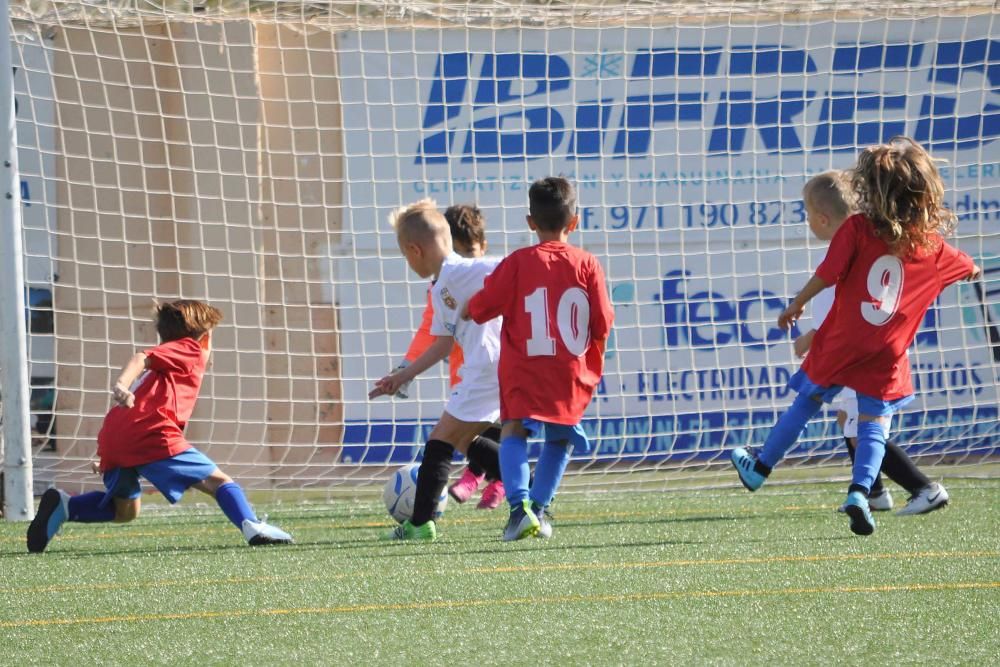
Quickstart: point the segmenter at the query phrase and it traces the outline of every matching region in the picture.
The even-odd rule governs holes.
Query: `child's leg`
[[[922,473],[905,451],[892,441],[887,441],[885,455],[882,465],[882,472],[912,495],[916,495],[931,484],[931,480]]]
[[[795,443],[807,424],[822,408],[822,400],[818,397],[812,397],[802,394],[798,394],[790,407],[779,419],[769,434],[758,457],[759,461],[768,468],[772,468],[783,458],[785,454]]]
[[[533,511],[540,512],[551,503],[556,491],[560,484],[571,455],[571,449],[567,440],[560,440],[556,441],[545,441],[535,468],[534,480],[531,486],[529,494]]]
[[[72,496],[56,488],[49,489],[42,495],[36,515],[27,530],[27,546],[29,551],[35,553],[44,551],[66,521],[87,523],[104,522],[127,522],[138,516],[140,488],[136,471],[116,469],[105,474],[104,481],[108,491],[103,493],[98,491]],[[110,502],[110,492],[132,497],[113,497],[114,503]]]
[[[528,499],[530,468],[528,463],[527,446],[527,431],[520,420],[511,420],[503,424],[500,448],[500,466],[508,502],[512,508],[522,507],[524,501]]]
[[[242,530],[244,521],[258,522],[258,519],[242,488],[226,474],[216,467],[208,477],[193,485],[194,488],[214,497],[220,508],[228,519],[238,528]]]
[[[477,445],[474,440],[489,424],[462,421],[445,411],[429,437],[419,469],[415,494],[413,515],[410,522],[413,526],[419,527],[430,521],[437,506],[437,501],[447,484],[454,449],[458,449],[478,462],[489,464],[489,454],[485,453],[482,445]]]
[[[874,482],[880,471],[885,453],[887,435],[884,426],[887,418],[863,414],[859,416],[858,431],[858,444],[852,471],[852,482],[849,488],[849,492],[859,491],[865,496],[869,496]]]
[[[885,489],[881,474],[876,475],[868,496],[880,496],[885,493]],[[844,439],[852,465],[852,469],[856,459],[857,439],[850,437],[845,437]],[[885,460],[883,460],[883,468],[885,465]],[[889,454],[887,450],[886,455]]]

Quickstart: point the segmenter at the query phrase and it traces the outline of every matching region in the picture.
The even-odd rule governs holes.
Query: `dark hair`
[[[485,245],[485,217],[477,206],[473,204],[458,204],[449,207],[443,214],[449,224],[452,240],[465,246],[470,247],[477,243],[481,246]]]
[[[214,307],[195,300],[179,300],[172,302],[163,303],[156,306],[154,320],[159,337],[163,343],[190,337],[197,339],[214,328],[223,318],[222,313]]]
[[[538,228],[545,231],[556,232],[565,228],[576,214],[576,193],[574,187],[567,179],[560,177],[548,177],[535,181],[531,186],[529,192],[529,212],[534,223]]]
[[[905,258],[918,251],[935,250],[941,244],[941,237],[954,232],[956,217],[944,204],[944,186],[933,160],[923,147],[908,137],[894,137],[889,143],[870,147],[862,151],[852,175],[852,185],[857,197],[859,210],[869,218],[877,235],[889,245],[895,255]]]

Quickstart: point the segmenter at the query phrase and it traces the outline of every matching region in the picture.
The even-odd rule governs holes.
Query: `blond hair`
[[[869,218],[877,235],[889,245],[895,255],[906,257],[922,251],[934,251],[939,247],[943,236],[951,235],[956,225],[955,214],[944,206],[944,186],[934,161],[922,146],[907,137],[894,137],[889,143],[867,148],[860,155],[852,176],[852,185],[857,197],[859,210]]]
[[[850,176],[848,172],[837,170],[830,170],[813,176],[803,187],[803,200],[825,214],[837,220],[842,221],[848,217],[855,209],[855,199],[850,183]]]
[[[435,200],[424,198],[394,211],[390,216],[390,222],[395,230],[399,239],[423,245],[441,237],[447,238],[450,246],[450,228],[448,222],[438,209]]]

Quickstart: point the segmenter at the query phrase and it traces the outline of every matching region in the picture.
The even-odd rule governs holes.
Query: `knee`
[[[119,499],[114,499],[115,507],[115,512],[114,523],[127,523],[132,521],[138,517],[140,513],[141,505],[140,499]]]
[[[219,488],[226,484],[233,483],[233,479],[217,468],[212,473],[195,487],[214,497]]]

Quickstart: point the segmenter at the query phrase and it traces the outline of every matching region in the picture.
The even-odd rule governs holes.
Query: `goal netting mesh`
[[[112,380],[130,355],[157,342],[149,319],[154,300],[197,297],[218,306],[227,317],[215,337],[215,357],[186,436],[243,485],[309,495],[371,486],[399,464],[414,461],[445,403],[447,368],[434,369],[413,385],[408,400],[366,400],[371,384],[399,363],[419,322],[429,284],[408,271],[386,217],[393,208],[427,196],[448,205],[475,202],[486,213],[489,254],[502,254],[534,242],[525,222],[528,183],[539,177],[562,173],[578,185],[581,224],[572,241],[600,257],[617,315],[604,379],[584,423],[596,447],[574,454],[566,489],[735,483],[725,455],[733,446],[759,443],[791,398],[785,383],[799,363],[775,319],[824,253],[808,233],[800,190],[814,172],[851,166],[859,148],[905,133],[940,157],[949,203],[961,219],[955,243],[986,268],[983,282],[949,288],[930,311],[911,351],[918,398],[894,425],[895,437],[918,462],[979,466],[996,455],[1000,305],[1000,15],[991,2],[656,1],[310,2],[12,0],[11,19],[26,270],[35,484],[75,488],[99,483],[89,471]],[[807,430],[789,461],[810,463],[812,480],[847,474],[844,449],[831,413]]]

